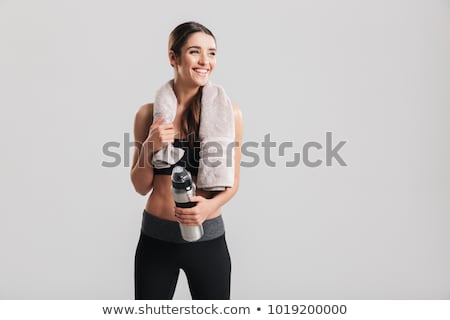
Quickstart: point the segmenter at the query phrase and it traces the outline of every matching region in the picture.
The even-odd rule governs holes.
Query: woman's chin
[[[209,75],[207,76],[200,76],[194,75],[192,78],[193,82],[197,85],[199,86],[203,86],[207,84],[209,79]]]
[[[192,86],[199,87],[205,86],[208,82],[209,81],[209,77],[201,77],[203,78],[197,77],[191,77],[189,80],[187,79],[183,81],[186,85]]]
[[[208,78],[203,79],[195,80],[194,83],[198,86],[205,86],[208,82]]]

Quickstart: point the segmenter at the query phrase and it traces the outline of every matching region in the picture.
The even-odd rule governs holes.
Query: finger
[[[175,137],[175,133],[174,130],[168,129],[170,130],[163,130],[159,132],[160,136],[162,137],[169,138],[173,138]]]
[[[192,219],[198,214],[195,213],[178,213],[177,211],[177,216],[181,218],[182,219],[189,219],[187,220]]]
[[[179,217],[178,215],[178,221],[184,224],[188,224],[199,225],[200,223],[200,217],[201,216],[197,215],[196,216],[188,218],[184,217]]]
[[[184,212],[184,210],[178,207],[174,207],[174,211],[177,216],[178,214],[178,216],[183,214]]]
[[[164,123],[160,125],[160,128],[164,130],[170,129],[174,129],[174,127],[173,123]]]
[[[164,136],[170,136],[174,137],[175,136],[175,132],[174,130],[169,128],[170,129],[166,129],[162,128],[162,126],[157,127],[159,128],[155,128],[158,132],[158,133],[161,137]]]
[[[191,198],[190,196],[190,201],[195,202],[199,202],[205,199],[204,197],[200,196],[192,196]]]
[[[189,226],[198,226],[202,224],[199,222],[180,222],[184,225]]]
[[[196,212],[189,208],[183,208],[183,209],[176,207],[175,209],[175,213],[179,216],[183,218],[186,217],[190,217],[197,214]]]
[[[171,134],[164,131],[160,131],[158,134],[158,136],[161,142],[166,143],[170,143],[174,142],[174,134]]]
[[[172,128],[163,128],[163,126],[159,126],[161,127],[158,127],[158,130],[160,134],[161,134],[170,135],[168,134],[175,136],[175,130]]]
[[[170,136],[160,136],[160,140],[161,142],[170,143],[174,142],[174,138],[169,135]]]

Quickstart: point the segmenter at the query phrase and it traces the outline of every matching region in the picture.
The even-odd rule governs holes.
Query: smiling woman
[[[214,70],[216,62],[215,55],[216,55],[215,40],[211,35],[201,32],[196,32],[190,36],[187,42],[183,48],[178,48],[172,45],[172,48],[169,52],[169,56],[172,66],[178,65],[179,80],[180,79],[186,80],[186,83],[192,82],[192,85],[197,86],[204,86],[206,83],[210,74]]]
[[[174,71],[174,78],[163,86],[157,93],[155,102],[143,105],[137,112],[134,125],[135,149],[131,171],[131,180],[138,194],[146,195],[150,192],[143,215],[140,237],[135,256],[135,299],[172,299],[175,289],[180,269],[184,269],[193,299],[230,299],[231,262],[225,238],[225,229],[220,208],[233,197],[239,187],[239,166],[241,157],[242,133],[242,116],[237,106],[230,101],[222,87],[210,83],[209,78],[216,65],[216,39],[210,30],[197,22],[186,22],[176,27],[170,34],[168,56]],[[190,198],[192,208],[179,208],[175,206],[172,190],[171,174],[174,166],[181,166],[188,170],[197,186],[196,195]],[[207,150],[201,149],[210,142],[224,143],[224,137],[235,142],[231,156],[232,167],[220,166],[208,169],[206,159]],[[195,242],[185,241],[180,231],[180,226],[203,226],[203,236]]]

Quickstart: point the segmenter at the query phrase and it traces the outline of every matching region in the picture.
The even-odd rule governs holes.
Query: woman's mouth
[[[197,68],[192,69],[199,75],[202,76],[206,76],[208,74],[209,70],[210,69]]]

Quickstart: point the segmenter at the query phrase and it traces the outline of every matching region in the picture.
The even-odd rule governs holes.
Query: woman
[[[154,103],[143,105],[136,114],[134,129],[135,141],[135,150],[131,172],[131,180],[137,192],[143,196],[151,192],[145,207],[140,238],[137,247],[135,259],[135,299],[172,299],[176,285],[180,268],[185,272],[193,299],[229,299],[231,264],[226,242],[220,208],[233,197],[239,186],[239,165],[241,157],[242,121],[241,112],[235,104],[231,103],[232,115],[234,122],[234,184],[223,191],[206,191],[198,188],[197,195],[190,200],[197,203],[194,208],[175,208],[171,190],[171,170],[174,165],[165,169],[156,169],[152,164],[153,155],[171,143],[185,151],[183,158],[175,165],[182,165],[191,172],[195,183],[197,179],[199,152],[199,134],[202,91],[216,65],[216,46],[214,34],[204,26],[195,22],[187,22],[176,27],[171,33],[169,39],[169,61],[174,70],[173,89],[177,103],[175,116],[172,123],[164,123],[164,117],[153,119]],[[187,225],[203,225],[205,236],[197,242],[187,242],[180,239],[179,223]]]

